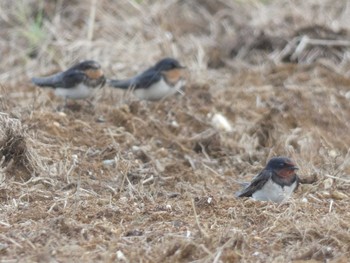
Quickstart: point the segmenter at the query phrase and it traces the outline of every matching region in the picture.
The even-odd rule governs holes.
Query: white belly
[[[296,182],[294,183],[290,186],[284,186],[283,188],[279,185],[275,183],[271,180],[269,180],[261,189],[252,194],[252,196],[255,200],[266,201],[271,201],[280,203],[281,202],[289,198],[292,194],[295,188],[297,183]]]
[[[82,83],[72,88],[67,89],[65,88],[56,88],[55,91],[55,95],[60,96],[65,98],[74,99],[85,99],[91,96],[93,92],[94,89],[85,85],[85,84]]]
[[[175,86],[171,86],[166,83],[163,78],[160,81],[154,84],[147,88],[145,88],[135,89],[134,92],[135,96],[142,100],[160,100],[164,98],[172,95],[178,92],[184,86],[185,82],[184,80],[178,81],[176,85]]]

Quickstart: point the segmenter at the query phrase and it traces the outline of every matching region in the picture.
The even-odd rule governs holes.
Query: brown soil
[[[41,5],[34,1],[5,1],[0,4],[0,47],[2,55],[0,73],[0,262],[335,262],[348,262],[350,247],[350,136],[350,52],[349,37],[350,9],[347,1],[261,1],[147,1],[50,1]],[[49,74],[63,69],[82,59],[95,59],[102,64],[106,76],[116,78],[131,76],[165,56],[177,57],[188,68],[189,80],[184,93],[158,102],[140,102],[118,90],[106,87],[98,91],[90,106],[86,101],[70,101],[64,112],[56,111],[64,102],[50,90],[34,87],[30,82],[30,77]],[[302,185],[288,202],[279,204],[234,198],[240,188],[239,182],[248,181],[263,168],[270,157],[279,155],[290,156],[298,164]],[[220,113],[231,125],[230,131],[212,120]]]

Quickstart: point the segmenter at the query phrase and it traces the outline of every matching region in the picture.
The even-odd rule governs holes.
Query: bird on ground
[[[97,87],[103,87],[106,81],[106,79],[99,63],[95,61],[91,60],[86,60],[75,65],[65,71],[50,76],[44,77],[36,77],[32,78],[32,82],[36,85],[42,87],[50,87],[54,89],[55,95],[63,97],[65,100],[65,106],[67,99],[86,99],[90,97],[93,93]]]
[[[169,96],[179,93],[183,94],[183,91],[180,89],[186,84],[184,68],[186,67],[181,66],[179,62],[175,59],[171,58],[164,58],[156,63],[155,65],[149,68],[143,72],[131,78],[123,80],[109,80],[108,83],[111,87],[123,89],[127,90],[128,89],[132,90],[135,96],[141,100],[146,100],[155,101],[160,100]]]
[[[237,197],[251,197],[256,200],[265,201],[270,201],[279,203],[284,201],[288,199],[296,189],[299,183],[299,179],[295,172],[298,168],[295,164],[290,158],[284,157],[274,157],[269,161],[264,169],[241,191],[237,193]]]

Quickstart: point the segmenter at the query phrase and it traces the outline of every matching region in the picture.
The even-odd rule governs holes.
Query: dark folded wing
[[[32,82],[36,85],[42,87],[57,87],[62,86],[63,73],[61,72],[62,73],[57,73],[57,74],[46,77],[41,77],[35,78],[37,77],[32,78]]]
[[[132,88],[136,89],[143,88],[147,88],[153,84],[161,79],[161,74],[153,69],[152,67],[141,74],[129,79],[123,80],[111,80],[109,81],[109,85],[113,87],[125,89]]]
[[[108,81],[108,85],[115,88],[128,89],[130,87],[132,87],[132,79],[128,79],[126,80],[110,80]]]
[[[269,179],[272,175],[272,171],[268,170],[264,170],[254,178],[248,186],[237,194],[238,197],[250,197],[255,191],[260,190]]]
[[[77,70],[71,70],[73,71],[69,71],[65,72],[62,78],[62,87],[65,88],[72,88],[74,87],[85,80],[86,78],[86,76],[84,72]]]

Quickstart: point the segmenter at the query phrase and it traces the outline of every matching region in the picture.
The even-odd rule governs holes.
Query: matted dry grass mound
[[[4,1],[0,5],[1,37],[0,46],[5,55],[1,64],[0,124],[0,262],[8,262],[290,262],[347,262],[350,249],[350,154],[349,47],[346,42],[350,9],[347,1],[294,1],[258,2],[242,3],[234,1],[170,1],[103,1],[52,1],[39,4],[35,0],[18,3]],[[185,89],[185,97],[180,94],[159,102],[141,102],[121,91],[105,87],[99,91],[91,107],[86,101],[70,102],[64,113],[57,110],[64,102],[47,89],[38,89],[28,82],[30,77],[56,72],[83,58],[95,59],[101,63],[107,76],[121,78],[133,75],[163,56],[175,56],[188,67],[191,78]],[[289,201],[282,205],[234,198],[240,182],[249,180],[263,168],[269,158],[278,155],[288,155],[299,165],[302,185]],[[319,39],[321,43],[309,42],[303,47],[308,39]],[[297,59],[290,59],[294,53]]]
[[[7,115],[2,113],[0,116],[0,155],[2,176],[5,176],[5,172],[10,177],[14,177],[18,181],[25,181],[39,173],[41,169],[41,158],[31,146],[33,140],[26,131],[19,119],[12,118]]]

